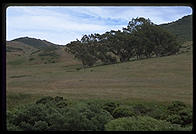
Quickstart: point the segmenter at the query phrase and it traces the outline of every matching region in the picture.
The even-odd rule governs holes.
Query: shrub
[[[172,123],[173,124],[182,124],[183,123],[180,116],[176,114],[171,114],[173,115],[168,115],[168,117],[166,119],[167,121]]]
[[[26,125],[24,124],[25,122],[28,126],[30,124],[32,127],[36,121],[42,120],[46,120],[47,114],[47,107],[45,105],[39,104],[40,105],[33,104],[29,104],[31,105],[27,105],[23,107],[16,111],[12,117],[13,117],[12,122],[14,125],[19,126],[21,125],[18,125],[22,122],[23,122],[22,126]]]
[[[7,122],[7,130],[12,131],[21,131],[23,129],[21,129],[17,126],[9,122]]]
[[[36,104],[45,104],[54,100],[55,99],[49,96],[46,97],[44,97],[36,101]]]
[[[27,131],[31,131],[35,129],[34,126],[33,126],[30,124],[26,122],[22,122],[24,121],[20,122],[19,126],[22,130]]]
[[[109,121],[113,119],[113,118],[110,114],[110,113],[102,109],[101,108],[100,106],[91,104],[79,103],[80,104],[75,105],[68,109],[68,110],[65,114],[67,125],[66,127],[69,128],[69,131],[78,130],[104,130],[104,124],[105,124]]]
[[[44,121],[38,121],[36,122],[35,122],[34,126],[35,130],[40,131],[44,131],[48,129],[48,123]]]
[[[192,109],[190,108],[184,108],[183,110],[179,111],[179,115],[180,115],[182,121],[182,125],[184,126],[192,123],[193,116],[192,115]]]
[[[70,102],[68,102],[68,100],[62,98],[64,97],[55,96],[57,97],[53,98],[49,96],[46,97],[44,97],[36,101],[36,104],[45,104],[52,105],[56,107],[61,108],[68,106]]]
[[[181,126],[185,126],[191,124],[192,122],[193,117],[192,116],[192,110],[189,108],[185,108],[179,111],[177,112],[179,113],[173,114],[168,114],[168,117],[167,115],[166,120],[174,124],[180,124]]]
[[[133,109],[134,113],[138,115],[144,115],[152,111],[152,109],[148,107],[143,104],[135,104],[132,109]]]
[[[134,112],[131,111],[133,110],[129,107],[123,106],[119,106],[121,107],[117,107],[116,110],[115,108],[112,114],[114,118],[127,117],[131,116],[135,116]]]
[[[184,104],[184,103],[178,101],[174,101],[176,102],[172,102],[169,106],[168,104],[167,111],[164,116],[164,119],[174,124],[178,124],[182,126],[184,126],[188,125],[192,123],[192,109]]]
[[[183,102],[177,101],[173,101],[172,103],[168,105],[167,110],[170,114],[176,114],[181,110],[185,108],[186,106]]]
[[[84,103],[80,102],[75,104],[69,103],[69,105],[67,105],[67,100],[66,100],[61,97],[54,97],[56,98],[49,97],[45,97],[40,99],[34,104],[31,104],[23,106],[18,108],[13,112],[8,112],[8,119],[9,123],[7,128],[13,130],[33,130],[40,131],[49,130],[68,131],[89,130],[104,130],[104,124],[113,119],[112,115],[108,112],[102,109],[100,105],[93,103]]]
[[[173,130],[174,128],[171,123],[161,120],[157,120],[151,117],[145,116],[139,116],[137,117],[125,117],[116,119],[109,122],[105,125],[105,130],[108,131],[162,131]]]
[[[103,105],[103,109],[111,113],[112,115],[113,110],[119,106],[119,104],[112,102],[107,102]]]
[[[151,109],[150,112],[148,112],[144,115],[149,116],[156,119],[160,120],[164,119],[164,116],[167,110],[165,106],[158,105],[154,105]]]

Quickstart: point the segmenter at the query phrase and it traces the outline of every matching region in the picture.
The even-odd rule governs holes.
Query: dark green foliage
[[[7,119],[8,117],[8,130],[29,130],[44,131],[48,131],[55,130],[62,131],[66,130],[67,131],[88,130],[104,130],[104,124],[105,124],[113,118],[110,114],[110,113],[101,108],[101,106],[94,103],[77,103],[75,104],[67,103],[67,100],[63,98],[58,96],[54,98],[50,97],[45,97],[40,99],[34,104],[30,104],[16,109],[12,112],[8,112]]]
[[[146,106],[147,105],[141,104],[137,104],[132,107],[133,112],[137,115],[145,115],[153,111],[152,110],[151,108]]]
[[[17,126],[11,123],[7,122],[7,130],[10,131],[22,131],[22,129],[21,129]]]
[[[192,109],[188,108],[185,108],[181,110],[174,114],[168,114],[166,118],[166,120],[174,124],[180,124],[182,126],[190,125],[192,122],[193,117],[192,116]]]
[[[191,124],[193,119],[192,113],[192,109],[184,104],[184,103],[177,101],[172,102],[169,106],[168,104],[167,111],[164,116],[163,118],[168,121],[174,124],[178,124],[182,126],[186,126]]]
[[[67,119],[66,117],[67,126],[66,127],[70,130],[72,131],[77,130],[103,130],[104,128],[104,124],[108,122],[109,120],[113,119],[111,115],[106,111],[102,109],[99,106],[92,104],[78,103],[80,104],[75,105],[67,110],[65,117],[66,115]]]
[[[127,117],[135,116],[135,114],[130,107],[126,106],[121,106],[117,107],[116,109],[114,109],[112,114],[114,118]]]
[[[104,101],[104,102],[92,100],[82,101],[77,101],[73,102],[58,96],[54,97],[47,96],[39,99],[33,104],[23,105],[14,109],[11,111],[7,111],[7,129],[13,131],[30,130],[35,131],[75,131],[90,130],[100,131],[107,130],[140,131],[167,131],[165,130],[173,131],[171,130],[180,131],[192,131],[192,109],[188,106],[181,102],[176,101],[168,105],[144,104],[139,103],[127,104],[120,104],[115,102],[109,101]]]
[[[184,109],[186,106],[183,102],[177,101],[173,101],[172,103],[168,105],[167,110],[168,110],[170,114],[175,114],[179,112],[179,111]]]
[[[143,115],[149,116],[158,120],[159,120],[163,119],[164,115],[166,112],[167,111],[165,106],[158,105],[154,105],[148,108],[152,109],[148,111],[150,112],[148,112]]]
[[[136,117],[128,117],[120,118],[113,120],[109,122],[105,125],[105,130],[108,131],[166,131],[173,130],[173,125],[168,122],[160,120],[157,120],[153,118],[145,116],[140,116]]]
[[[96,59],[94,55],[95,54],[94,52],[94,48],[91,44],[89,45],[85,43],[81,43],[81,42],[77,40],[78,41],[74,41],[66,45],[67,47],[66,46],[65,51],[67,51],[69,53],[73,54],[75,57],[76,58],[81,60],[84,67],[92,66],[96,63]]]
[[[36,104],[45,104],[54,100],[55,99],[50,96],[46,96],[48,97],[44,97],[36,101]]]
[[[118,107],[119,105],[119,104],[112,102],[107,102],[103,105],[103,109],[109,112],[111,113],[109,114],[112,114],[114,109]]]
[[[34,127],[36,131],[44,131],[48,129],[48,123],[44,121],[37,121],[36,123],[35,121]]]
[[[100,34],[96,34],[84,35],[81,39],[81,41],[77,40],[70,43],[65,46],[67,46],[65,50],[73,55],[80,60],[81,60],[83,65],[88,67],[93,66],[96,62],[100,61],[104,64],[110,64],[118,62],[117,58],[121,62],[125,62],[130,60],[131,58],[138,59],[149,58],[153,57],[166,56],[178,53],[180,47],[174,35],[162,28],[154,24],[149,20],[150,19],[140,18],[132,19],[128,24],[127,28],[123,28],[123,31],[118,30],[116,31],[112,30],[101,35]]]

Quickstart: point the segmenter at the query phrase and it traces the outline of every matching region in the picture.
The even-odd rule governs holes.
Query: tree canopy
[[[179,45],[174,35],[162,28],[154,24],[148,19],[142,17],[133,19],[128,23],[127,27],[123,28],[122,31],[120,30],[115,31],[115,30],[108,31],[102,34],[96,34],[98,33],[88,35],[84,35],[80,40],[73,41],[67,44],[66,51],[74,55],[77,59],[81,60],[84,67],[92,66],[98,62],[100,62],[103,64],[110,64],[118,62],[125,62],[131,59],[138,59],[155,57],[166,56],[170,55],[175,54],[179,51]]]

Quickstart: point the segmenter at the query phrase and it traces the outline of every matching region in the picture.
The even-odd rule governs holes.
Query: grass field
[[[121,101],[140,101],[151,102],[155,101],[165,103],[175,100],[178,100],[188,104],[192,105],[193,101],[193,79],[192,75],[193,71],[192,64],[192,51],[176,55],[157,58],[146,59],[137,61],[130,61],[130,62],[107,65],[78,70],[79,64],[73,65],[68,65],[65,63],[61,62],[50,64],[37,64],[33,65],[23,64],[7,64],[6,69],[6,79],[7,105],[9,109],[17,105],[32,102],[36,99],[45,96],[55,96],[57,95],[72,99],[105,99]]]

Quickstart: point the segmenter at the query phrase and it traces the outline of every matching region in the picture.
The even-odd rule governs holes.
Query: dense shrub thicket
[[[193,117],[192,114],[192,110],[189,106],[188,108],[184,103],[177,101],[172,102],[169,106],[168,104],[167,111],[164,116],[163,119],[164,119],[174,124],[178,124],[182,126],[186,126],[192,123],[193,119],[192,121]]]
[[[168,105],[164,105],[160,106],[153,104],[154,105],[138,104],[125,104],[106,101],[102,102],[92,101],[83,101],[75,102],[65,99],[62,97],[57,96],[55,97],[44,97],[36,101],[35,103],[21,106],[16,108],[11,111],[7,111],[7,129],[9,130],[24,131],[28,130],[33,131],[83,131],[87,130],[92,131],[116,130],[133,131],[153,131],[176,130],[181,130],[190,131],[192,128],[192,109],[188,106],[181,102],[175,101]]]
[[[116,119],[109,122],[105,125],[105,130],[108,131],[165,131],[174,130],[174,126],[170,123],[162,120],[157,120],[151,117],[145,116],[138,116],[136,117],[125,117]]]
[[[65,50],[70,53],[74,55],[77,59],[81,60],[84,67],[93,66],[95,63],[100,62],[103,64],[110,64],[118,62],[125,62],[131,59],[138,59],[154,57],[165,56],[176,54],[179,50],[179,44],[176,39],[171,33],[160,27],[154,24],[149,20],[150,19],[140,18],[133,19],[129,22],[127,27],[116,31],[112,30],[103,34],[99,34],[95,33],[96,34],[85,35],[79,40],[73,41],[67,44]]]
[[[66,130],[64,131],[89,130],[104,130],[104,124],[113,119],[113,118],[110,114],[110,113],[104,110],[98,105],[82,103],[72,104],[68,101],[67,100],[62,98],[63,97],[54,97],[56,98],[48,97],[44,97],[39,100],[34,104],[24,106],[19,108],[14,111],[10,112],[8,112],[7,119],[8,130],[38,130],[45,131],[56,130],[61,131]]]
[[[114,109],[112,114],[114,118],[127,117],[135,116],[136,114],[129,108],[131,107],[123,106],[119,106],[121,107],[116,107],[118,108]]]

